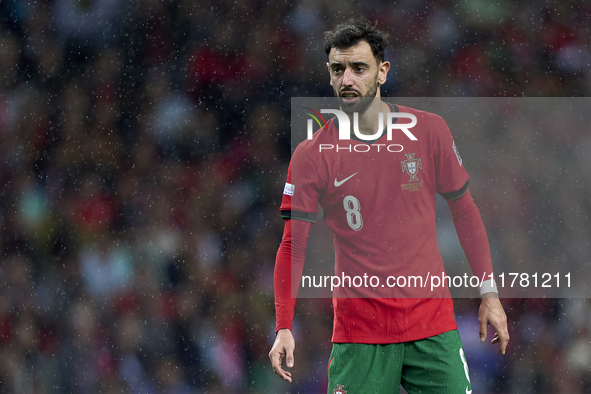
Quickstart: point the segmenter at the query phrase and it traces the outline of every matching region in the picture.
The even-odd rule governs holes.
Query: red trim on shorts
[[[329,370],[331,363],[334,359],[334,355],[329,361],[327,368],[327,377],[329,373]]]

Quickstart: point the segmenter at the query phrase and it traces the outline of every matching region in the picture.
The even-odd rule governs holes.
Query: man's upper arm
[[[299,145],[294,152],[289,167],[280,210],[283,219],[296,219],[316,223],[318,210],[318,202],[323,188],[326,184],[321,167],[315,162],[314,157],[309,154],[305,148]]]
[[[441,196],[447,200],[455,199],[460,197],[465,194],[468,189],[468,184],[469,176],[463,165],[463,161],[460,155],[452,135],[446,123],[441,117],[437,116],[434,121],[434,128],[432,140],[436,179],[437,179],[437,191]]]

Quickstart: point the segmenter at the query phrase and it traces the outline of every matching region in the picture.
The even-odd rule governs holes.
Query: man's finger
[[[507,323],[506,316],[503,311],[502,315],[499,319],[495,319],[490,323],[496,331],[495,338],[492,343],[500,343],[499,354],[505,354],[507,345],[509,341],[509,334],[507,328]]]
[[[289,382],[292,382],[291,375],[289,372],[283,370],[281,366],[281,361],[284,355],[283,353],[276,352],[272,352],[270,355],[272,366],[275,373],[283,379]]]
[[[500,346],[499,350],[499,354],[505,354],[506,350],[509,340],[509,335],[507,330],[503,330],[499,335]]]
[[[279,352],[275,351],[271,351],[269,355],[273,369],[277,374],[278,369],[281,369],[281,362],[282,356]]]
[[[504,333],[500,336],[499,333],[495,333],[495,336],[491,342],[491,344],[493,344],[500,343],[499,352],[499,354],[505,354],[507,345],[509,341],[509,337],[508,333]]]
[[[283,370],[280,366],[275,372],[276,374],[286,381],[291,382],[292,382],[291,373],[288,372]]]
[[[480,329],[479,327],[480,343],[485,342],[487,335],[487,321],[485,318],[481,318],[480,320],[479,318],[479,323]]]
[[[291,367],[290,368],[294,366],[294,362],[293,349],[286,349],[286,363],[287,367]]]
[[[292,382],[291,373],[290,373],[286,371],[281,368],[280,367],[277,374],[283,379],[291,383]]]
[[[270,356],[271,362],[273,369],[276,373],[280,370],[281,370],[281,363],[283,356],[283,354],[277,351],[272,351],[269,356]]]

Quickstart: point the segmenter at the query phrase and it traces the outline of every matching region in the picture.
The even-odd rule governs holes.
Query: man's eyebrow
[[[369,65],[367,63],[360,61],[354,61],[356,62],[351,62],[347,64],[354,66],[353,67],[363,66],[365,67],[369,67]],[[344,65],[340,62],[331,62],[330,65],[331,68],[336,66],[340,66]]]

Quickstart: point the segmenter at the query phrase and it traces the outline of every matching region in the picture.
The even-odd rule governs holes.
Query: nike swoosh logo
[[[340,181],[337,181],[337,179],[335,176],[334,182],[334,186],[337,187],[341,186],[343,184],[351,178],[357,174],[357,172]]]

